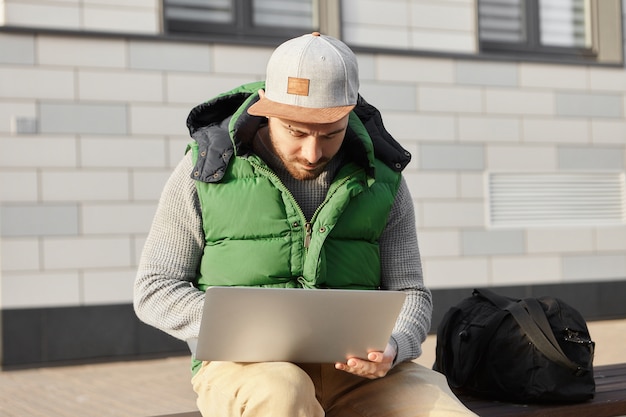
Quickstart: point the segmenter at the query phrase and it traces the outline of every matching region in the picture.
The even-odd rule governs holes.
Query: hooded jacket
[[[189,116],[187,124],[194,141],[189,145],[195,165],[193,172],[202,212],[205,246],[196,284],[202,290],[211,285],[373,289],[380,285],[380,261],[378,251],[378,239],[383,231],[401,179],[400,173],[410,160],[410,154],[399,145],[384,128],[379,112],[360,97],[356,107],[350,115],[348,129],[342,148],[348,158],[333,180],[325,200],[310,220],[306,218],[291,193],[263,160],[252,152],[252,140],[266,118],[249,115],[246,109],[258,100],[258,90],[264,87],[264,82],[243,85],[194,108]]]

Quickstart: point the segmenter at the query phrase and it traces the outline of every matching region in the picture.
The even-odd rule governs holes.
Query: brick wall
[[[41,321],[43,309],[72,308],[120,305],[127,315],[138,259],[164,182],[182,155],[188,140],[185,121],[191,107],[241,83],[262,79],[271,48],[167,40],[143,36],[158,32],[157,0],[139,0],[114,3],[94,0],[54,2],[32,0],[28,2],[0,0],[5,20],[13,26],[63,27],[77,32],[0,31],[0,310],[22,310]],[[401,45],[407,49],[457,53],[449,56],[399,55],[386,52],[358,54],[364,98],[381,109],[387,128],[414,154],[405,174],[414,199],[426,283],[436,290],[483,286],[561,285],[596,284],[609,288],[626,277],[626,225],[492,228],[487,219],[488,190],[485,176],[491,172],[539,173],[606,172],[626,174],[626,72],[624,68],[473,59],[475,35],[473,1],[389,1],[382,11],[377,1],[343,1],[344,35],[351,46],[386,47]],[[607,304],[597,299],[590,314],[598,316]],[[18,320],[5,328],[17,329],[31,326]],[[97,37],[82,31],[102,31]]]
[[[0,305],[5,308],[126,303],[131,301],[131,287],[141,249],[163,184],[183,154],[187,140],[185,121],[191,107],[225,90],[246,82],[261,79],[270,50],[129,40],[0,33],[0,165],[1,231],[2,265]],[[17,133],[15,119],[32,120],[37,126],[35,133]]]

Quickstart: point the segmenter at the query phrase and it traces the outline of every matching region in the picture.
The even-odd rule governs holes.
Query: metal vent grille
[[[488,178],[489,202],[489,221],[492,226],[544,226],[567,225],[609,225],[624,224],[626,219],[625,173],[530,174],[524,173],[489,173]]]

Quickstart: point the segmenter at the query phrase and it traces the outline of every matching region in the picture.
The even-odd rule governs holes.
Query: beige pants
[[[197,404],[204,417],[324,417],[416,417],[427,416],[438,417],[475,416],[451,392],[443,375],[415,363],[409,362],[397,365],[384,378],[369,380],[336,370],[332,364],[294,364],[282,362],[258,363],[206,362],[192,380],[193,387],[198,396]]]

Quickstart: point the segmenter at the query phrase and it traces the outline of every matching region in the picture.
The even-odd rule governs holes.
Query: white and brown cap
[[[285,42],[275,49],[267,64],[265,95],[248,109],[248,113],[258,116],[273,117],[308,123],[333,123],[347,115],[356,106],[359,88],[358,67],[356,57],[349,47],[337,39],[315,32]]]

